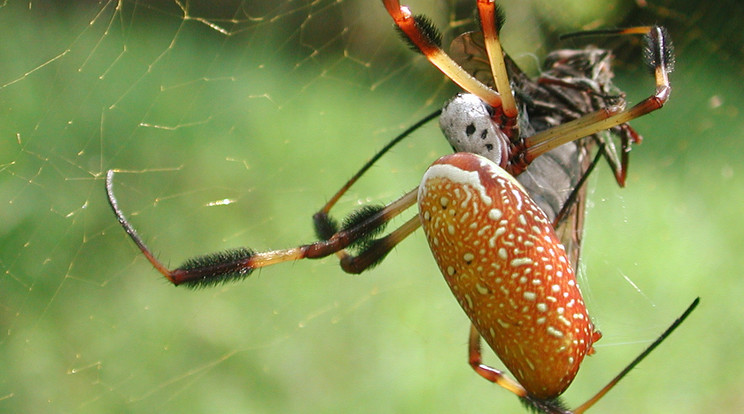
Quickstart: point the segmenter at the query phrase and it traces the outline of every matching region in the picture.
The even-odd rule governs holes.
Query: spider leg
[[[106,187],[107,197],[110,205],[114,211],[120,224],[145,256],[155,268],[157,270],[172,282],[175,283],[172,277],[170,276],[171,272],[164,264],[157,259],[125,217],[119,207],[118,202],[113,193],[113,179],[115,172],[114,170],[108,170],[106,178]]]
[[[646,53],[655,75],[656,89],[654,94],[628,109],[616,106],[599,110],[553,128],[543,131],[525,139],[525,150],[520,161],[526,165],[543,153],[564,144],[626,123],[636,118],[661,108],[667,101],[671,91],[668,76],[673,66],[672,47],[665,30],[658,26],[652,26],[612,31],[594,32],[588,33],[634,34],[644,34],[647,44]]]
[[[553,221],[553,227],[556,228],[561,224],[566,217],[568,213],[578,200],[578,198],[587,179],[602,157],[607,157],[605,150],[606,146],[604,143],[600,143],[597,153],[573,189]]]
[[[332,196],[320,210],[313,215],[314,228],[319,239],[326,240],[338,231],[337,226],[329,215],[330,211],[338,201],[358,180],[365,173],[385,154],[396,145],[422,126],[432,120],[438,117],[441,113],[441,109],[429,114],[408,128],[389,142],[370,159]]]
[[[255,252],[251,249],[241,248],[190,259],[178,268],[172,270],[156,258],[124,215],[113,192],[114,170],[109,170],[106,177],[106,190],[109,203],[115,213],[120,224],[152,265],[174,285],[184,284],[191,287],[205,287],[247,277],[254,269],[280,263],[308,258],[321,258],[337,252],[354,243],[365,239],[378,228],[416,203],[418,189],[413,189],[397,200],[366,216],[352,226],[339,231],[326,240],[287,249],[264,252]],[[365,260],[374,264],[376,255],[379,259],[398,242],[417,228],[408,221],[401,229],[393,232],[381,242],[374,241],[362,252],[360,262],[354,267],[353,259],[350,269],[364,270]]]
[[[642,352],[606,385],[592,397],[580,406],[572,411],[575,414],[579,414],[583,413],[591,407],[607,393],[625,376],[668,337],[672,332],[677,329],[699,304],[700,298],[696,298],[680,316],[650,345]]]
[[[355,256],[346,253],[341,257],[340,264],[343,270],[348,273],[354,274],[358,274],[365,270],[374,266],[380,262],[392,249],[395,246],[421,226],[420,218],[417,214],[401,226],[383,238],[373,240],[367,244],[361,252]]]
[[[505,125],[506,132],[508,136],[515,136],[507,130],[515,127],[518,114],[516,103],[510,84],[503,52],[499,38],[499,30],[503,20],[503,16],[497,9],[493,0],[478,0],[477,4],[478,8],[485,45],[497,91],[501,97],[502,101],[502,110],[505,116],[512,121],[510,125]]]
[[[408,8],[400,5],[399,0],[383,0],[385,7],[399,29],[403,32],[413,45],[425,55],[427,59],[455,83],[465,90],[475,95],[494,108],[500,108],[502,104],[502,98],[498,93],[479,81],[461,67],[443,51],[440,44],[441,36],[426,18],[421,16],[413,16]]]
[[[481,337],[475,326],[471,324],[469,339],[469,363],[476,372],[485,379],[502,387],[522,398],[526,397],[528,394],[521,384],[505,376],[504,372],[491,367],[482,363],[481,341]]]
[[[469,363],[474,370],[484,378],[502,387],[515,394],[526,402],[545,412],[554,412],[578,414],[584,413],[603,397],[607,393],[634,368],[653,351],[680,326],[698,305],[700,299],[696,298],[688,307],[662,334],[598,392],[583,404],[573,410],[562,409],[558,401],[547,401],[531,398],[525,389],[517,382],[505,376],[504,372],[493,368],[482,363],[481,348],[481,337],[474,325],[471,324],[469,339]]]

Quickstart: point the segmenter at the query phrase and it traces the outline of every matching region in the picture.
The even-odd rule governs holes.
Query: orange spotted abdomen
[[[592,344],[601,336],[591,323],[572,269],[565,251],[546,216],[513,177],[494,163],[475,154],[457,153],[440,158],[427,171],[420,186],[418,195],[419,213],[431,250],[451,290],[481,335],[525,389],[533,396],[542,399],[554,398],[561,394],[571,383],[585,354],[593,352]]]

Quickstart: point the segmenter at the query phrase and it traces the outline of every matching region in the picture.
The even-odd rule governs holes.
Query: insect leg
[[[647,46],[645,55],[650,57],[648,63],[652,66],[655,75],[656,87],[654,94],[628,109],[616,106],[599,110],[572,121],[536,134],[525,140],[526,149],[524,159],[527,164],[542,154],[568,142],[606,130],[628,122],[636,118],[661,108],[667,101],[671,91],[668,76],[673,67],[672,47],[666,30],[658,26],[628,29],[612,32],[620,34],[644,34]]]

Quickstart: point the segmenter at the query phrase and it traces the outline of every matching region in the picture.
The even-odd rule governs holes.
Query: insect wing
[[[458,63],[465,70],[481,82],[495,89],[495,84],[489,62],[488,56],[485,48],[483,34],[480,32],[467,32],[460,35],[453,40],[450,46],[449,53],[450,57]]]
[[[588,169],[592,161],[589,153],[591,141],[584,139],[566,144],[539,157],[521,174],[516,178],[524,187],[534,202],[539,205],[553,223],[566,203],[570,203],[559,222],[554,227],[556,234],[566,250],[567,255],[573,269],[577,271],[580,259],[583,236],[583,231],[586,196],[586,185],[577,187],[579,181]]]

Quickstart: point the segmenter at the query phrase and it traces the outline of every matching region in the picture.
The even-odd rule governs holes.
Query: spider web
[[[260,250],[293,246],[313,239],[310,217],[361,164],[398,132],[441,105],[456,89],[399,41],[379,1],[341,0],[184,2],[170,0],[137,2],[109,1],[66,4],[8,1],[0,4],[0,227],[0,323],[0,410],[7,412],[474,412],[484,409],[517,412],[517,399],[474,375],[466,363],[467,322],[445,286],[420,233],[405,241],[377,268],[360,276],[344,275],[331,259],[286,264],[258,271],[245,282],[206,290],[173,289],[153,271],[118,225],[105,200],[103,178],[107,169],[116,169],[116,195],[130,220],[161,259],[174,266],[195,255],[243,245]],[[647,139],[634,153],[627,190],[618,190],[605,170],[594,179],[586,228],[583,286],[593,317],[605,335],[566,396],[573,406],[595,392],[665,328],[694,296],[702,295],[703,305],[679,331],[601,403],[603,412],[638,412],[662,406],[668,412],[736,411],[742,407],[742,317],[742,179],[742,36],[735,24],[744,14],[733,0],[702,8],[691,2],[618,2],[614,7],[530,2],[506,8],[505,46],[521,65],[530,68],[556,44],[555,34],[583,28],[659,22],[669,26],[679,47],[672,100],[664,110],[632,123]],[[436,126],[430,124],[386,156],[340,203],[338,217],[362,203],[390,201],[414,186],[429,162],[449,150]],[[410,7],[431,17],[448,39],[470,25],[474,1],[410,1]],[[648,73],[632,66],[639,50],[620,54],[617,82],[635,102],[648,95],[654,85]]]

